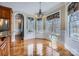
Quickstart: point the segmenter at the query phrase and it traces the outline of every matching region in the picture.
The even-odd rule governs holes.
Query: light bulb
[[[4,25],[3,24],[3,19],[0,19],[0,26]]]
[[[6,25],[8,22],[6,19],[5,21]]]

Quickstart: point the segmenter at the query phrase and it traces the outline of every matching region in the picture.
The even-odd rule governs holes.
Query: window
[[[43,23],[42,19],[37,19],[37,32],[43,32]]]
[[[28,18],[28,32],[34,32],[35,31],[34,26],[35,22],[33,18]]]
[[[60,14],[61,13],[57,12],[53,14],[48,16],[46,22],[46,30],[49,31],[50,31],[56,34],[60,34],[61,30],[60,32],[61,28],[61,23]]]
[[[69,16],[69,31],[70,37],[78,38],[79,36],[79,11],[77,11],[73,13]]]
[[[68,7],[68,12],[69,24],[69,36],[72,37],[77,37],[79,34],[79,14],[78,7],[79,3],[77,2],[72,2]]]
[[[53,26],[52,23],[53,23],[52,20],[48,20],[47,18],[46,23],[46,32],[51,33],[52,31]]]
[[[60,34],[61,26],[61,22],[60,18],[54,18],[53,21],[53,32],[59,34]]]

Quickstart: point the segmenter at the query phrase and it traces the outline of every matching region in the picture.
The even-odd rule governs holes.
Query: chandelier
[[[38,4],[40,5],[39,8],[40,6],[39,11],[37,14],[37,17],[40,18],[44,17],[43,16],[42,10],[41,7],[41,2]]]

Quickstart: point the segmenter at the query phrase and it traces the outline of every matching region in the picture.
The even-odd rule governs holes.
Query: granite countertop
[[[10,36],[10,32],[8,31],[4,31],[6,32],[0,32],[0,37],[5,37]]]

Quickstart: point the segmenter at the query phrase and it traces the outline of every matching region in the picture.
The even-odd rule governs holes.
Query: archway
[[[15,39],[18,37],[22,39],[24,38],[24,16],[21,14],[19,13],[15,15]]]

